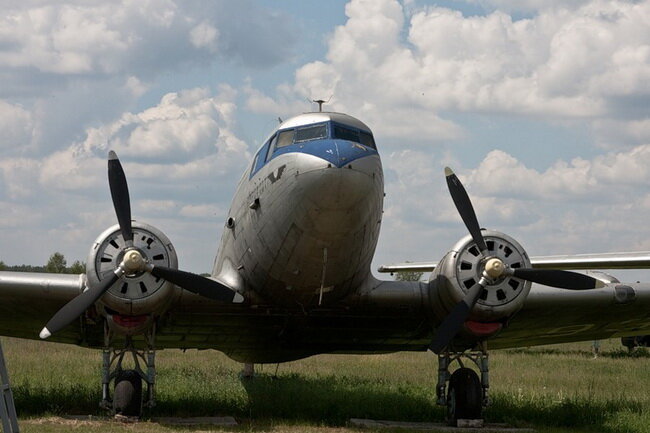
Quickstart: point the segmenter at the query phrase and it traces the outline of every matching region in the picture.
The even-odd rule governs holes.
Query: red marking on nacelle
[[[112,316],[114,322],[118,325],[127,328],[134,328],[143,325],[149,317],[148,315],[142,315],[134,316],[120,315],[116,314]]]
[[[468,331],[474,335],[478,337],[488,337],[496,333],[503,327],[502,323],[496,322],[486,322],[466,321],[465,326]]]

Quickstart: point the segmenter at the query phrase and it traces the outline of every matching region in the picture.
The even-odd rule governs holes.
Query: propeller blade
[[[127,245],[132,245],[133,240],[133,236],[131,220],[131,210],[128,186],[124,171],[120,162],[115,152],[110,150],[108,164],[108,177],[112,200],[122,235]]]
[[[563,270],[541,269],[520,268],[512,270],[512,276],[540,284],[558,288],[574,290],[587,290],[606,286],[603,282],[587,275]]]
[[[224,302],[241,303],[244,299],[242,295],[226,286],[216,281],[196,274],[162,266],[154,266],[150,271],[152,275],[162,278],[184,289],[208,298]]]
[[[468,290],[464,299],[457,304],[451,312],[447,315],[438,328],[435,336],[430,345],[430,348],[434,353],[439,354],[448,345],[462,327],[470,312],[477,301],[482,289],[484,288],[484,284],[476,283]]]
[[[445,172],[448,188],[457,209],[461,217],[477,246],[484,256],[487,254],[487,247],[481,232],[479,223],[470,199],[465,189],[460,181],[451,168],[446,167]]]
[[[45,339],[64,328],[81,315],[103,295],[120,277],[119,271],[122,269],[118,268],[112,275],[96,287],[92,287],[70,301],[59,310],[47,323],[38,336],[42,339]]]

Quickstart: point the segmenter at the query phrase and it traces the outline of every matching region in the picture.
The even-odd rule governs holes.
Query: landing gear
[[[481,419],[482,415],[482,390],[480,381],[475,371],[469,368],[458,368],[451,376],[448,387],[447,398],[447,419],[456,426],[458,419]]]
[[[450,425],[459,426],[459,420],[482,420],[482,410],[490,404],[488,392],[489,388],[489,366],[487,350],[483,347],[478,351],[474,351],[457,353],[445,351],[438,355],[439,366],[438,371],[438,380],[436,391],[438,405],[447,406],[447,420]],[[464,366],[463,358],[471,361],[477,366],[480,373],[480,380],[477,373],[472,369]],[[455,361],[459,362],[460,367],[450,374],[448,366]]]
[[[128,417],[140,417],[142,410],[142,379],[136,370],[124,370],[119,373],[115,379],[115,384],[113,396],[113,409],[116,415],[120,415]]]
[[[641,335],[643,336],[621,337],[621,343],[628,348],[628,350],[631,354],[635,349],[637,347],[650,347],[650,335]]]
[[[154,337],[154,328],[145,335],[148,349],[134,349],[132,338],[127,335],[125,349],[114,349],[110,347],[112,333],[107,329],[105,333],[106,347],[103,351],[102,374],[102,400],[99,406],[110,411],[115,415],[132,418],[140,418],[143,408],[151,408],[155,406],[155,351],[153,347]],[[133,369],[123,369],[123,362],[126,354],[131,354]],[[112,399],[110,393],[110,382],[114,380],[114,389]],[[147,384],[145,397],[143,400],[143,381]]]

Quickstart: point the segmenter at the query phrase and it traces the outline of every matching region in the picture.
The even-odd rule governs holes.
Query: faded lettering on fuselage
[[[283,175],[286,170],[286,164],[283,164],[275,170],[270,172],[267,176],[260,178],[259,183],[253,185],[248,194],[249,201],[256,198],[263,196],[268,188],[282,178]]]
[[[286,167],[286,163],[285,165],[280,166],[277,171],[277,174],[273,172],[270,173],[267,177],[271,182],[272,184],[276,182],[276,181],[280,179]]]

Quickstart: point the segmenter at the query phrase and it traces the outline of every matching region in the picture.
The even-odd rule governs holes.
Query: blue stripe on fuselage
[[[321,139],[292,144],[276,150],[271,159],[283,154],[292,153],[302,153],[314,155],[327,161],[338,167],[342,167],[347,164],[355,160],[368,156],[379,154],[376,150],[362,145],[356,142],[338,139]]]

